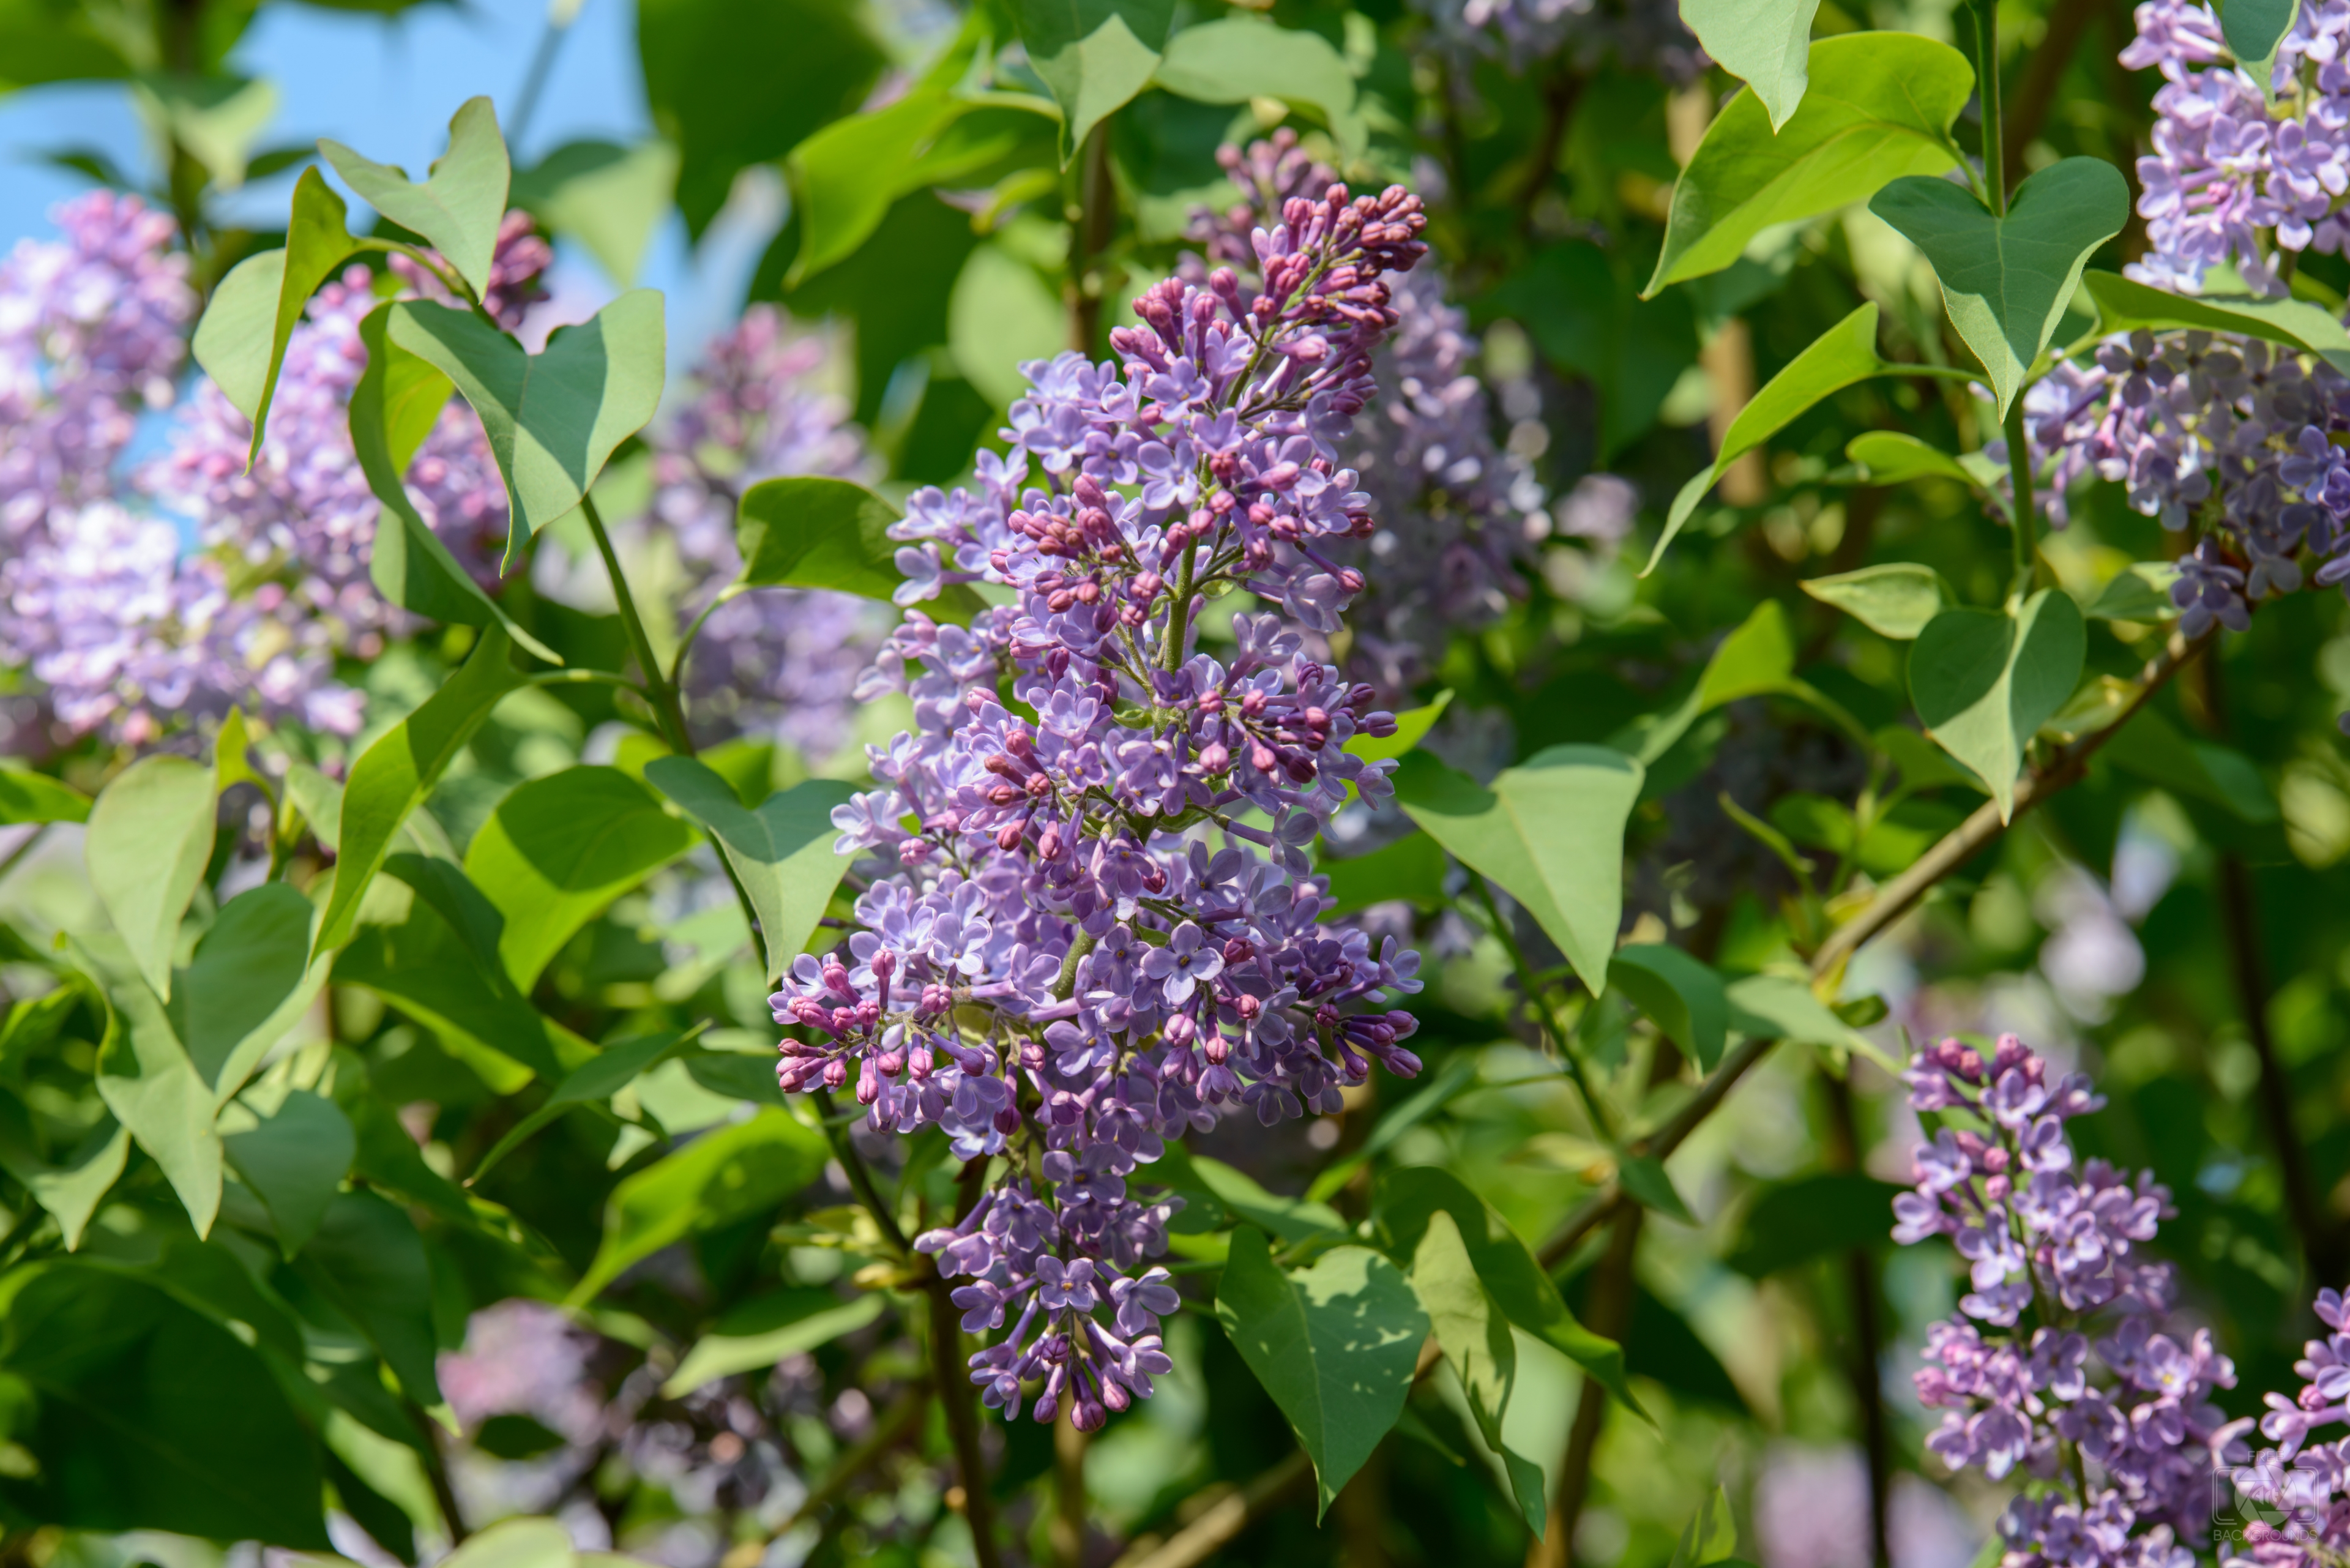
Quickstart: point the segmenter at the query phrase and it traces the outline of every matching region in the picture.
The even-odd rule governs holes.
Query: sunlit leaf
[[[588,1302],[626,1268],[672,1242],[772,1208],[815,1179],[831,1156],[826,1139],[783,1110],[770,1107],[754,1113],[749,1120],[712,1130],[621,1181],[608,1202],[603,1238],[592,1263],[572,1293],[573,1303]]]
[[[1073,155],[1097,123],[1127,103],[1149,84],[1159,66],[1173,16],[1172,0],[1015,0],[1015,10],[1031,64],[1061,107],[1065,119],[1064,161]]]
[[[808,780],[787,791],[773,793],[755,809],[745,805],[728,782],[699,760],[668,756],[647,764],[644,777],[711,833],[750,898],[758,919],[767,978],[774,981],[806,946],[853,857],[833,852],[838,836],[829,814],[857,793],[853,785],[832,780]]]
[[[1809,79],[1810,32],[1819,0],[1680,0],[1680,17],[1712,59],[1731,76],[1742,78],[1764,107],[1772,131],[1779,132],[1802,101]]]
[[[510,178],[508,155],[490,98],[475,96],[462,105],[450,122],[448,152],[432,164],[426,182],[413,184],[403,169],[369,161],[338,141],[322,140],[318,146],[328,162],[360,199],[386,218],[432,244],[479,296],[488,290],[497,234],[505,211]]]
[[[1509,1320],[1480,1278],[1451,1215],[1440,1209],[1428,1214],[1415,1249],[1407,1261],[1411,1286],[1429,1317],[1434,1334],[1459,1378],[1474,1419],[1488,1447],[1503,1457],[1523,1521],[1541,1539],[1547,1521],[1541,1466],[1511,1449],[1503,1440],[1503,1419],[1516,1383],[1517,1350]]]
[[[1940,576],[1931,566],[1909,563],[1894,563],[1859,568],[1855,571],[1804,580],[1799,585],[1807,595],[1844,611],[1878,635],[1896,640],[1913,640],[1951,599]]]
[[[744,1303],[722,1316],[710,1334],[696,1342],[662,1387],[665,1397],[678,1399],[717,1379],[772,1366],[786,1356],[804,1353],[871,1323],[886,1307],[885,1298],[877,1293],[861,1294],[846,1301],[827,1289],[788,1290]]]
[[[182,919],[208,864],[214,839],[215,795],[213,770],[182,757],[162,753],[140,759],[116,777],[99,794],[90,810],[84,848],[90,882],[140,974],[159,996],[171,996],[172,958]]]

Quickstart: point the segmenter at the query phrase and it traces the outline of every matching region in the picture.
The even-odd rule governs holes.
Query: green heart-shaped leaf
[[[1063,109],[1066,130],[1063,160],[1072,156],[1096,124],[1134,98],[1152,81],[1173,19],[1173,0],[1017,0],[1015,9],[1032,65]]]
[[[386,337],[449,377],[476,411],[506,483],[511,513],[506,566],[512,567],[532,534],[577,507],[618,445],[650,421],[659,404],[666,367],[661,295],[643,288],[621,296],[586,323],[556,330],[542,353],[532,355],[477,314],[428,302],[401,302],[391,308]]]
[[[1898,176],[1939,174],[1960,162],[1949,130],[1973,90],[1974,74],[1965,56],[1948,45],[1908,33],[1864,32],[1821,39],[1810,46],[1806,67],[1809,84],[1799,108],[1773,132],[1770,111],[1752,87],[1737,94],[1711,125],[1673,189],[1665,241],[1644,296],[1651,296],[1670,284],[1728,268],[1761,230],[1860,202]]]
[[[1731,74],[1743,80],[1766,109],[1771,130],[1779,132],[1802,102],[1809,78],[1809,34],[1820,0],[1681,0],[1680,16],[1715,62]]]
[[[774,981],[805,948],[852,857],[833,853],[837,835],[829,813],[852,796],[854,787],[836,780],[812,779],[768,796],[756,809],[746,806],[724,778],[698,759],[671,756],[648,763],[643,776],[712,835],[750,898],[758,917],[767,979]]]
[[[323,139],[318,144],[322,154],[354,192],[384,217],[431,243],[480,296],[488,289],[497,234],[505,210],[511,174],[508,156],[489,97],[474,97],[461,106],[451,120],[449,151],[432,165],[426,182],[412,183],[402,168],[373,162],[338,142]]]
[[[1974,772],[1990,789],[2005,821],[2012,813],[2013,790],[2027,743],[2043,722],[2064,704],[2079,678],[2085,654],[2085,622],[2069,595],[2050,588],[2034,594],[2015,615],[1976,608],[1947,609],[1927,625],[1912,646],[1908,676],[1914,703],[1929,732],[1946,751]]]
[[[2002,420],[2037,356],[2047,345],[2093,252],[2121,231],[2128,218],[2128,186],[2120,171],[2101,159],[2064,158],[2019,185],[2004,216],[1994,216],[1970,192],[1945,181],[1912,176],[1892,182],[1871,199],[1869,210],[1917,244],[1934,266],[1951,321],[1990,374]]]
[[[1240,104],[1261,99],[1303,104],[1321,111],[1345,158],[1359,157],[1367,138],[1367,126],[1356,109],[1357,88],[1354,75],[1340,52],[1320,35],[1302,28],[1279,26],[1271,20],[1237,13],[1185,27],[1170,38],[1154,78],[1158,86],[1182,98],[1211,104]]]

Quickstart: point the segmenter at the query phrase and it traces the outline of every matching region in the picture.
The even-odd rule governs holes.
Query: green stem
[[[691,649],[712,615],[720,607],[738,596],[738,589],[729,587],[713,598],[688,627],[681,640],[673,660],[669,679],[672,688],[681,688],[683,673]]]
[[[608,534],[591,496],[582,496],[582,511],[608,572],[626,636],[640,669],[646,691],[663,737],[680,755],[691,756],[696,753],[686,728],[674,683],[663,675]]]
[[[1995,216],[2004,216],[2007,210],[1998,53],[1996,0],[1975,0],[1973,7],[1976,24],[1983,176],[1991,197],[1989,204]]]
[[[1180,567],[1178,582],[1173,588],[1165,643],[1160,651],[1159,664],[1162,670],[1170,673],[1181,667],[1194,587],[1195,560],[1199,541],[1193,537],[1186,545]]]
[[[528,683],[536,686],[554,686],[593,683],[608,685],[632,692],[650,702],[652,695],[639,683],[611,672],[577,668],[567,668],[540,673],[528,677]]]
[[[2014,591],[2019,597],[2029,594],[2035,574],[2033,477],[2028,444],[2022,396],[2019,393],[2010,406],[2004,423],[2014,504],[2012,528],[2014,560]]]
[[[1520,944],[1482,874],[1469,871],[1471,884],[1487,910],[1497,936],[1511,961],[1528,1007],[1535,1011],[1537,1021],[1550,1034],[1586,1106],[1594,1127],[1612,1144],[1618,1135],[1612,1116],[1589,1080],[1546,992],[1535,981]]]

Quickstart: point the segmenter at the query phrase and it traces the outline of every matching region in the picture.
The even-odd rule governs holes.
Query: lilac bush
[[[1178,1302],[1164,1270],[1146,1268],[1179,1201],[1128,1189],[1168,1140],[1239,1109],[1264,1122],[1339,1108],[1341,1089],[1379,1063],[1409,1076],[1411,1016],[1378,1006],[1378,993],[1417,992],[1417,956],[1319,923],[1325,895],[1304,850],[1353,789],[1386,799],[1390,763],[1365,763],[1343,749],[1354,735],[1394,732],[1372,690],[1304,655],[1299,629],[1273,614],[1240,618],[1229,661],[1201,651],[1197,618],[1209,599],[1238,587],[1326,634],[1364,583],[1330,548],[1374,531],[1369,501],[1338,455],[1377,390],[1371,356],[1399,317],[1385,275],[1407,272],[1424,254],[1419,201],[1399,187],[1356,200],[1334,184],[1319,199],[1294,198],[1253,238],[1263,286],[1220,266],[1201,285],[1170,278],[1135,302],[1143,326],[1111,335],[1122,366],[1068,354],[1024,367],[1033,389],[1011,409],[1010,456],[982,455],[976,489],[918,491],[896,527],[908,613],[858,691],[908,694],[919,728],[870,753],[877,787],[838,809],[839,850],[869,852],[890,868],[863,891],[847,950],[801,957],[771,1003],[786,1037],[777,1079],[784,1090],[852,1087],[875,1130],[944,1129],[958,1157],[1016,1156],[969,1212],[917,1241],[953,1278],[967,1332],[1010,1331],[972,1360],[987,1405],[1017,1414],[1025,1379],[1043,1378],[1035,1415],[1094,1429],[1170,1368],[1155,1325]],[[954,626],[915,608],[950,584],[1008,588],[1015,600]]]

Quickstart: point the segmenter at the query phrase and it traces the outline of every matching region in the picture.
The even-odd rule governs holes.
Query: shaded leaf
[[[1774,133],[1766,106],[1751,86],[1738,93],[1715,119],[1674,186],[1664,244],[1646,294],[1652,296],[1670,284],[1730,267],[1761,230],[1862,202],[1898,176],[1939,174],[1960,162],[1949,130],[1972,93],[1974,74],[1965,56],[1948,45],[1909,33],[1860,32],[1819,39],[1809,47],[1806,67],[1809,87],[1799,107]]]
[[[1617,1164],[1617,1179],[1623,1190],[1646,1208],[1694,1228],[1699,1222],[1677,1191],[1660,1160],[1652,1155],[1623,1158]]]
[[[1169,1143],[1163,1156],[1139,1179],[1185,1195],[1190,1210],[1185,1218],[1211,1216],[1218,1227],[1232,1219],[1245,1220],[1288,1242],[1344,1233],[1347,1222],[1323,1201],[1272,1194],[1248,1175],[1222,1161],[1191,1154],[1179,1143]]]
[[[172,960],[182,919],[208,864],[214,838],[215,794],[213,771],[180,756],[158,754],[140,759],[109,784],[91,806],[84,847],[90,883],[140,974],[159,996],[170,997]]]
[[[520,784],[507,794],[467,847],[465,873],[504,917],[496,951],[518,992],[528,993],[546,964],[567,940],[621,894],[692,846],[692,833],[643,784],[613,766],[577,765]]]
[[[1367,127],[1356,110],[1357,84],[1345,58],[1319,34],[1242,14],[1187,26],[1168,39],[1155,72],[1156,84],[1171,93],[1206,104],[1242,104],[1262,98],[1306,106],[1321,112],[1344,157],[1359,156],[1367,141]]]
[[[428,1409],[442,1402],[436,1380],[431,1266],[421,1236],[405,1212],[372,1191],[356,1190],[333,1194],[318,1227],[296,1262],[296,1271],[365,1334],[397,1376],[406,1396]]]
[[[593,1262],[569,1297],[576,1303],[590,1300],[626,1268],[673,1242],[772,1208],[815,1179],[831,1156],[826,1139],[783,1110],[770,1107],[756,1112],[747,1120],[707,1133],[620,1182],[608,1203],[603,1238]]]
[[[30,1114],[16,1097],[0,1091],[0,1168],[29,1190],[36,1202],[57,1220],[67,1251],[77,1251],[92,1215],[126,1167],[131,1135],[110,1114],[105,1115],[62,1159],[53,1163],[39,1150]]]
[[[1423,909],[1440,908],[1446,900],[1444,880],[1446,865],[1443,848],[1432,836],[1415,832],[1367,855],[1319,861],[1315,869],[1327,883],[1327,893],[1336,902],[1324,912],[1324,919],[1334,919],[1388,900],[1401,900]]]
[[[505,212],[511,169],[492,100],[486,96],[469,99],[451,119],[448,152],[432,164],[426,182],[413,184],[400,167],[375,163],[333,140],[319,141],[320,152],[359,198],[388,220],[430,242],[480,297],[489,289],[497,232]]]
[[[656,138],[629,149],[606,141],[571,142],[553,151],[530,170],[514,175],[511,199],[553,233],[578,241],[619,289],[633,287],[653,234],[669,212],[681,165],[675,147]]]
[[[214,1126],[215,1104],[213,1089],[200,1076],[171,1024],[163,1006],[141,982],[132,980],[112,988],[113,1012],[97,1065],[97,1088],[109,1108],[161,1169],[200,1237],[207,1234],[218,1212],[223,1168],[221,1142]]]
[[[1014,7],[1032,66],[1062,108],[1065,121],[1064,162],[1081,146],[1095,124],[1130,100],[1151,82],[1173,18],[1173,0],[1015,0]]]
[[[1729,1012],[1723,981],[1711,968],[1682,950],[1660,944],[1635,944],[1617,948],[1610,961],[1608,980],[1641,1009],[1673,1043],[1710,1072],[1719,1062],[1727,1040]]]
[[[1490,791],[1422,752],[1407,755],[1394,776],[1398,802],[1409,815],[1455,857],[1509,893],[1558,946],[1588,989],[1604,991],[1608,961],[1621,920],[1623,829],[1639,793],[1645,772],[1638,762],[1605,747],[1554,746],[1497,776]]]
[[[2071,598],[2059,589],[2043,589],[2024,602],[2016,615],[1965,607],[1945,610],[1922,630],[1913,645],[1908,663],[1910,690],[1918,715],[1934,740],[1988,784],[2004,821],[2012,812],[2014,786],[2029,740],[2071,695],[2085,659],[2084,620]]]
[[[827,1289],[790,1289],[748,1302],[728,1311],[704,1337],[697,1341],[662,1387],[665,1397],[681,1398],[715,1379],[773,1366],[785,1356],[801,1354],[871,1323],[888,1304],[879,1293],[863,1293],[846,1301]]]
[[[2219,8],[2222,36],[2240,66],[2271,102],[2275,102],[2274,68],[2277,54],[2300,9],[2296,0],[2226,0]]]
[[[1509,1320],[1480,1278],[1451,1215],[1440,1208],[1428,1215],[1418,1243],[1409,1260],[1410,1282],[1447,1360],[1451,1364],[1468,1398],[1471,1414],[1488,1447],[1503,1459],[1518,1506],[1528,1528],[1540,1539],[1547,1519],[1541,1466],[1511,1450],[1503,1438],[1503,1420],[1516,1381],[1516,1348]]]
[[[1394,1425],[1401,1413],[1430,1321],[1404,1276],[1389,1260],[1366,1247],[1346,1245],[1324,1253],[1307,1269],[1286,1272],[1274,1264],[1263,1232],[1247,1226],[1235,1231],[1215,1299],[1216,1316],[1242,1356],[1283,1413],[1315,1468],[1319,1516]]]
[[[758,919],[768,981],[775,981],[806,945],[853,857],[833,852],[838,835],[829,814],[857,793],[853,785],[834,780],[807,780],[789,790],[772,794],[754,810],[744,805],[731,784],[705,763],[695,759],[668,756],[647,764],[644,777],[712,835],[750,898]]]
[[[746,588],[783,586],[829,588],[890,602],[905,582],[896,562],[900,546],[888,536],[888,526],[902,518],[904,512],[851,482],[815,475],[765,480],[744,492],[738,513],[737,541],[743,565],[736,584]],[[966,623],[984,604],[966,587],[957,586],[918,604],[935,618]]]
[[[1938,178],[1911,175],[1892,182],[1871,199],[1869,210],[1918,246],[1935,268],[1951,322],[1987,369],[2002,420],[2073,296],[2090,254],[2120,233],[2129,215],[2128,183],[2119,170],[2103,159],[2072,156],[2041,170],[2019,184],[2003,216],[1994,216],[1970,192]]]
[[[972,252],[957,276],[949,300],[948,345],[955,367],[991,404],[1001,409],[1029,394],[1030,385],[1019,365],[1052,356],[1066,346],[1068,329],[1065,304],[1033,266],[1002,244],[982,244]]]
[[[63,782],[20,767],[0,765],[0,826],[56,822],[79,823],[88,820],[92,801]]]
[[[348,1117],[331,1102],[312,1091],[289,1091],[274,1112],[244,1131],[224,1131],[223,1143],[227,1160],[267,1208],[282,1252],[289,1258],[300,1251],[318,1231],[356,1155],[356,1137]]]
[[[1717,1486],[1691,1518],[1679,1536],[1669,1568],[1703,1568],[1730,1559],[1736,1550],[1736,1524],[1725,1490]]]
[[[2085,271],[2081,281],[2097,309],[2100,332],[2115,333],[2137,330],[2201,329],[2241,334],[2318,355],[2336,369],[2350,372],[2350,331],[2325,308],[2307,301],[2210,295],[2186,296],[2141,284],[2106,271]]]
[[[692,1031],[669,1033],[608,1045],[593,1058],[568,1073],[542,1105],[509,1129],[482,1158],[467,1180],[469,1186],[479,1180],[517,1146],[569,1109],[605,1100],[685,1047],[695,1037]]]
[[[1765,1189],[1746,1213],[1739,1240],[1727,1253],[1726,1261],[1741,1272],[1756,1279],[1820,1258],[1856,1249],[1891,1246],[1892,1199],[1907,1189],[1856,1172],[1823,1172],[1773,1185]]]
[[[1954,456],[1902,431],[1872,431],[1854,438],[1846,446],[1846,456],[1864,470],[1864,483],[1887,487],[1928,476],[1950,479],[1970,486],[2005,515],[2007,510],[2006,498],[1994,488],[2005,473],[2005,468],[1981,452]]]
[[[510,663],[511,644],[501,628],[488,628],[464,664],[410,716],[370,745],[351,769],[337,826],[338,849],[331,894],[314,944],[314,954],[342,944],[348,938],[365,892],[390,849],[394,836],[501,698],[522,682]]]
[[[197,944],[189,967],[177,972],[168,1015],[199,1075],[220,1105],[236,1093],[265,1055],[308,1009],[326,976],[326,961],[309,960],[310,936],[317,912],[310,901],[286,883],[265,883],[232,898]]]
[[[2084,613],[2088,618],[2158,622],[2176,618],[2179,609],[2170,597],[2169,588],[2177,577],[2177,568],[2168,563],[2138,562],[2130,564],[2107,582]]]

